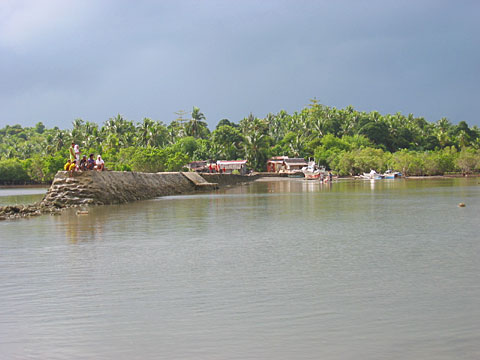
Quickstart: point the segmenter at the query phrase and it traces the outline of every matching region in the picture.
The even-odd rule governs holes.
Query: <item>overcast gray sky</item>
[[[283,109],[291,113],[308,105],[310,99],[316,98],[323,104],[340,108],[350,105],[361,111],[377,110],[383,113],[412,113],[433,122],[445,116],[455,123],[464,120],[471,125],[480,125],[480,118],[476,108],[480,95],[480,0],[401,0],[290,0],[155,1],[139,0],[0,0],[0,127],[18,123],[29,127],[40,120],[49,127],[69,128],[75,118],[101,123],[119,113],[130,120],[139,121],[145,116],[168,123],[175,118],[174,112],[199,106],[212,129],[222,117],[237,122],[251,113],[260,118]]]

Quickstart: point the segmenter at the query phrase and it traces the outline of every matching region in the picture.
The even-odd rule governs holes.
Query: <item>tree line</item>
[[[33,127],[23,127],[19,125],[8,125],[0,130],[0,183],[49,183],[68,157],[68,145],[73,141],[80,145],[83,154],[101,154],[108,168],[114,170],[155,172],[181,170],[189,161],[227,159],[246,159],[250,168],[257,171],[265,170],[267,159],[272,156],[286,155],[290,157],[311,158],[340,175],[354,175],[374,169],[380,172],[389,169],[401,171],[407,175],[439,175],[451,172],[467,173],[480,170],[480,129],[476,126],[470,127],[464,120],[455,125],[445,118],[432,123],[411,114],[406,116],[400,113],[383,115],[376,111],[362,113],[351,106],[341,109],[320,104],[317,100],[312,100],[308,106],[292,114],[282,111],[259,118],[251,114],[236,123],[227,119],[220,120],[213,131],[208,128],[205,115],[195,106],[191,112],[179,111],[176,119],[167,124],[147,118],[135,123],[120,115],[110,118],[101,125],[80,119],[74,119],[71,129],[47,128],[40,121]]]

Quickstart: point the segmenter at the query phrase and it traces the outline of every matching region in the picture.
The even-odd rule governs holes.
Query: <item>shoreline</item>
[[[92,176],[78,174],[73,177],[69,177],[63,172],[59,172],[50,188],[45,185],[14,185],[0,186],[0,189],[48,189],[42,201],[27,205],[12,205],[0,206],[0,220],[9,220],[47,214],[58,215],[65,209],[73,207],[88,207],[94,205],[104,205],[142,200],[162,196],[179,194],[199,191],[208,189],[197,185],[181,173],[130,173],[126,180],[118,173],[93,174],[97,177],[114,177],[106,180],[99,178],[93,183],[93,179],[89,179],[83,184],[78,182],[79,178]],[[295,181],[302,180],[314,183],[319,180],[307,180],[303,178],[290,178],[283,176],[277,176],[273,173],[257,174],[253,176],[247,176],[223,174],[206,174],[205,179],[216,183],[205,183],[222,187],[238,185],[253,181]],[[416,176],[402,177],[394,180],[424,180],[462,178],[479,178],[480,174],[462,175],[458,174],[450,175]],[[364,181],[369,180],[354,176],[333,178],[337,181]],[[374,181],[389,181],[389,179],[373,180]],[[99,196],[103,194],[107,197]]]
[[[480,177],[480,173],[476,174],[468,174],[464,175],[460,174],[438,175],[424,175],[404,176],[398,179],[406,179],[417,180],[438,179],[461,178],[476,178]],[[53,184],[29,184],[21,185],[23,184],[0,185],[0,190],[3,189],[36,188],[48,188]],[[289,179],[286,175],[274,173],[260,173],[254,172],[255,180],[260,179],[276,178]],[[334,177],[334,179],[341,180],[364,180],[357,175],[355,176],[346,176]],[[220,175],[218,174],[213,174],[205,173],[205,175],[213,177],[213,175]],[[198,173],[201,175],[203,173]]]

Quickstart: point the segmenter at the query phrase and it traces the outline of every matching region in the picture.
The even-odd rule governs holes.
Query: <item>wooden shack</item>
[[[287,156],[277,156],[270,158],[267,162],[267,172],[295,172],[300,170],[308,165],[304,158],[290,158]]]
[[[277,156],[270,158],[267,162],[267,172],[278,172],[282,169],[283,163],[285,159],[288,159],[288,156]]]
[[[219,169],[222,173],[231,173],[236,170],[238,171],[240,175],[245,175],[247,172],[247,165],[246,167],[247,160],[217,160],[217,165]]]
[[[283,163],[284,169],[287,172],[292,172],[301,170],[302,168],[307,166],[309,164],[302,158],[286,158],[288,159],[284,159]]]

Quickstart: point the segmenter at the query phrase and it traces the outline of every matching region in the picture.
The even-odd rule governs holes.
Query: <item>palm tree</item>
[[[114,133],[109,133],[106,138],[104,143],[107,148],[112,149],[116,149],[119,147],[120,143],[120,142],[117,135]]]
[[[58,130],[60,129],[56,130],[53,137],[53,141],[54,147],[56,151],[59,151],[64,147],[65,143],[69,143],[64,141],[65,134],[60,130]]]
[[[173,120],[167,127],[167,133],[168,143],[172,145],[176,143],[178,139],[183,137],[187,134],[185,134],[185,130],[183,124],[178,120]]]
[[[119,145],[127,147],[132,145],[134,138],[135,128],[134,124],[130,121],[124,119],[122,115],[118,114],[115,118],[111,118],[104,123],[106,124],[102,127],[102,131],[110,146],[112,143],[112,138],[109,142],[107,138],[111,135],[115,135],[118,141]]]
[[[256,118],[251,113],[248,118],[244,118],[240,123],[244,136],[244,150],[248,161],[254,169],[259,170],[263,168],[266,164],[269,141],[268,132],[268,125],[265,120]]]
[[[266,160],[266,152],[268,144],[267,137],[265,134],[260,133],[253,131],[245,136],[244,141],[245,148],[245,152],[247,159],[250,164],[254,169],[259,170],[264,167]]]
[[[437,138],[442,148],[446,146],[450,143],[450,133],[452,126],[451,122],[446,118],[444,117],[442,118],[436,122],[435,129],[435,135]]]
[[[100,143],[98,135],[98,126],[96,123],[88,122],[88,121],[84,124],[83,129],[83,139],[82,144],[84,149],[88,149],[97,147],[101,144]]]
[[[206,118],[204,114],[202,112],[201,113],[199,108],[194,106],[191,114],[191,118],[187,123],[185,127],[186,131],[189,136],[193,136],[195,138],[199,138],[202,132],[204,132],[207,127],[207,123],[205,122]]]
[[[458,134],[457,135],[457,140],[461,148],[463,148],[469,145],[470,141],[470,137],[469,136],[465,130],[460,130]]]
[[[225,159],[235,159],[242,140],[241,134],[239,130],[229,125],[225,125],[218,128],[214,131],[211,136],[210,143],[217,146],[221,150],[220,152],[221,156]]]
[[[152,128],[154,124],[152,120],[148,118],[144,118],[142,122],[142,123],[139,124],[137,128],[139,133],[138,138],[138,140],[141,146],[146,147],[148,146],[151,141],[152,135]]]

